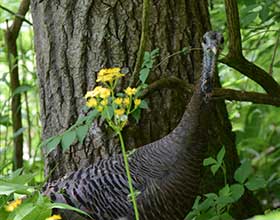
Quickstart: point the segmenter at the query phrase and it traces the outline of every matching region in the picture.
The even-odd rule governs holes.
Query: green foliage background
[[[238,151],[242,160],[249,159],[254,169],[255,174],[259,174],[263,176],[268,180],[268,185],[265,189],[257,191],[256,194],[261,201],[265,209],[272,209],[279,205],[280,197],[280,109],[276,107],[263,105],[258,105],[246,102],[227,102],[227,106],[232,124],[233,130],[236,134]],[[279,40],[280,34],[280,2],[277,0],[238,0],[239,6],[242,40],[244,51],[244,55],[250,60],[272,74],[275,79],[280,83],[280,44]],[[36,172],[35,183],[43,182],[43,160],[39,146],[40,142],[39,99],[39,94],[36,75],[35,56],[33,41],[33,34],[32,27],[24,22],[18,39],[20,80],[22,85],[17,91],[22,94],[22,102],[23,128],[18,131],[24,133],[24,157],[25,161],[24,166],[25,173]],[[8,24],[11,24],[14,16],[0,8],[0,121],[0,176],[10,172],[12,167],[13,153],[10,100],[12,95],[10,91],[7,54],[4,38],[4,32]],[[232,69],[222,64],[219,64],[219,74],[223,87],[249,91],[264,92],[261,87],[243,75]],[[227,30],[226,23],[224,2],[221,0],[212,0],[210,3],[211,22],[214,30],[224,33],[225,37],[225,43],[224,50],[221,56],[226,55]],[[19,0],[0,0],[0,5],[4,6],[15,12],[17,11],[19,4]],[[32,123],[28,127],[27,118],[27,109]],[[31,137],[31,151],[29,151],[28,142],[29,133]],[[26,18],[31,21],[31,17],[29,13]]]

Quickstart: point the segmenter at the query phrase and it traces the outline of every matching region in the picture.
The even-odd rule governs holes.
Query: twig
[[[146,46],[148,35],[149,17],[149,11],[150,1],[148,0],[144,0],[143,3],[142,21],[141,36],[139,48],[137,55],[136,63],[130,81],[130,86],[133,86],[136,82],[138,78],[139,71],[140,71],[143,60],[144,53]]]
[[[33,25],[30,21],[25,18],[26,17],[22,15],[14,12],[11,10],[0,4],[0,8],[4,10],[5,11],[6,11],[11,14],[21,19],[27,23],[32,26]]]
[[[279,44],[280,37],[280,33],[278,33],[277,39],[275,45],[273,53],[271,62],[269,70],[269,73],[272,77],[273,73],[273,67],[275,59],[275,58]]]
[[[169,54],[171,55],[165,57],[165,58],[160,61],[160,63],[159,63],[152,69],[156,69],[157,68],[163,63],[172,57],[182,53],[186,53],[182,50],[176,52],[172,54]],[[198,50],[202,50],[202,48],[194,48],[188,49],[188,47],[186,52],[188,52]]]
[[[280,98],[278,97],[274,97],[267,94],[260,93],[254,92],[247,92],[230,89],[215,88],[213,91],[212,95],[211,97],[215,99],[225,99],[231,101],[244,101],[251,102],[257,104],[266,104],[276,106],[280,106]]]

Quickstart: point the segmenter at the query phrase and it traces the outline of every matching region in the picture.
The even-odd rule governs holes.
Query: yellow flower
[[[123,103],[126,107],[127,106],[130,104],[130,98],[128,97],[126,98],[124,98]]]
[[[52,215],[52,216],[45,219],[46,220],[60,220],[63,218],[59,215]]]
[[[116,98],[114,101],[115,104],[120,105],[122,104],[123,100],[122,98]]]
[[[138,107],[141,103],[141,99],[135,99],[134,101],[135,107]]]
[[[96,82],[100,82],[100,81],[102,82],[111,81],[119,78],[125,75],[121,73],[120,72],[120,68],[118,67],[114,67],[116,68],[101,69],[98,74],[98,78],[97,78]]]
[[[113,112],[118,116],[120,116],[124,115],[125,111],[124,109],[117,109]]]
[[[21,199],[17,199],[11,202],[7,205],[6,204],[5,209],[7,212],[11,212],[16,208],[22,203],[22,200]]]
[[[96,86],[92,92],[92,96],[94,97],[98,96],[103,88],[104,87],[98,86],[97,87]]]
[[[93,97],[94,97],[94,91],[88,91],[85,96],[85,100],[86,99]]]
[[[100,91],[100,94],[99,94],[101,98],[105,99],[105,98],[109,97],[111,93],[110,90],[106,88],[102,88]]]
[[[98,112],[102,112],[103,110],[103,106],[98,106],[97,108]]]
[[[129,87],[125,89],[124,92],[128,95],[130,96],[135,94],[136,92],[136,88],[133,88]]]
[[[94,98],[89,98],[86,103],[86,106],[90,108],[98,106],[97,105],[97,100]]]
[[[108,100],[106,99],[102,100],[100,103],[102,104],[100,105],[106,106],[108,104]]]

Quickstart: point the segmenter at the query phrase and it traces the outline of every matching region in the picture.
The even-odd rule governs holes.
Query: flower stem
[[[117,131],[117,133],[119,137],[120,140],[122,153],[124,161],[125,169],[128,180],[128,182],[131,198],[133,206],[135,216],[135,220],[139,220],[139,214],[136,201],[136,197],[134,189],[133,190],[132,180],[129,167],[128,159],[124,143],[123,138],[121,132],[122,131]]]

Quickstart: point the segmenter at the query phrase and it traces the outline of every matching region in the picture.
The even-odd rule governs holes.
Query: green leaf
[[[76,133],[73,129],[72,131],[68,131],[62,135],[62,137],[61,144],[64,151],[68,149],[71,144],[75,141],[76,137]]]
[[[154,58],[158,56],[159,54],[159,48],[155,48],[157,49],[154,49],[151,53],[152,58]]]
[[[250,160],[249,162],[248,160],[241,164],[241,166],[235,171],[234,175],[234,179],[240,183],[244,183],[247,178],[253,173],[253,169],[251,165]]]
[[[226,185],[221,189],[219,191],[219,196],[229,196],[230,194],[230,188],[228,184]]]
[[[215,164],[213,165],[212,165],[210,169],[211,169],[211,171],[213,174],[214,176],[219,169],[221,165],[219,164]]]
[[[141,115],[141,111],[139,108],[137,109],[131,113],[133,117],[136,121],[136,123],[138,123],[140,119]]]
[[[216,200],[218,197],[218,195],[214,193],[208,193],[203,195],[206,196],[204,197],[211,198],[212,200]]]
[[[150,69],[148,68],[144,68],[140,70],[140,74],[139,78],[142,83],[146,83],[145,82],[147,79],[149,75],[150,71]]]
[[[17,87],[13,93],[13,96],[26,92],[32,89],[32,86],[28,85],[22,85],[18,87]]]
[[[241,198],[245,191],[244,186],[240,184],[234,184],[230,186],[231,196],[231,197],[233,200],[235,202],[239,200]]]
[[[0,115],[0,125],[2,125],[6,127],[13,125],[12,124],[10,120],[10,118],[8,114],[6,115]]]
[[[106,120],[111,120],[114,114],[114,110],[112,106],[107,106],[101,114],[102,114],[102,117],[108,119]]]
[[[60,142],[62,138],[61,136],[57,136],[55,137],[50,141],[46,143],[47,154],[56,148],[57,146]]]
[[[267,21],[269,17],[269,5],[268,7],[265,3],[263,6],[262,4],[262,9],[259,13],[259,16],[262,21],[263,22]]]
[[[91,125],[93,121],[99,114],[99,112],[95,109],[89,113],[87,117],[86,115],[87,118],[86,123],[89,127]]]
[[[218,163],[217,162],[214,158],[210,157],[209,157],[205,159],[204,158],[203,165],[204,166],[208,166],[214,164]]]
[[[199,205],[200,199],[201,201],[201,196],[197,196],[193,205],[192,209],[197,209]]]
[[[233,220],[233,217],[227,212],[224,213],[219,216],[219,220]]]
[[[85,137],[86,137],[89,127],[88,125],[84,125],[79,127],[76,129],[76,132],[79,142],[82,144]]]
[[[22,134],[26,129],[26,127],[23,127],[19,129],[13,134],[13,138],[15,138]]]
[[[219,209],[221,210],[222,209],[229,204],[233,203],[233,199],[231,197],[227,196],[220,196],[216,201],[217,204]]]
[[[272,66],[276,67],[280,67],[280,61],[277,62]]]
[[[250,178],[249,179],[246,183],[245,185],[248,189],[252,191],[257,190],[263,188],[265,188],[267,183],[266,182],[264,178],[262,177],[254,176]]]
[[[144,109],[148,109],[148,103],[144,100],[142,100],[139,106],[139,108]]]
[[[35,204],[29,203],[25,203],[21,205],[15,210],[15,215],[13,219],[14,220],[22,220],[27,219],[24,217],[26,217],[31,213],[33,213],[31,212],[37,208],[33,205]]]
[[[188,47],[184,47],[181,51],[184,55],[187,55],[189,52],[189,48]]]
[[[61,209],[65,209],[74,211],[87,216],[91,218],[92,219],[90,215],[87,213],[79,209],[63,203],[51,203],[53,204],[49,204],[48,207],[48,208],[52,209],[54,208]]]
[[[30,194],[30,192],[28,190],[28,189],[32,188],[21,184],[12,183],[0,180],[0,195],[8,195],[6,196],[10,195],[10,194],[15,192],[19,194]]]
[[[250,219],[251,220],[279,220],[280,218],[280,211],[274,211],[276,212],[267,213],[269,214],[255,216],[254,218]]]
[[[203,202],[199,204],[198,210],[204,212],[210,208],[210,207],[214,206],[215,203],[212,197],[207,197],[209,198],[206,198]]]
[[[241,23],[243,27],[245,27],[252,23],[257,17],[258,16],[258,12],[250,12],[252,13],[248,13],[243,17],[241,17]]]
[[[217,160],[219,164],[221,164],[224,158],[225,154],[225,148],[224,145],[218,153],[217,156]]]

